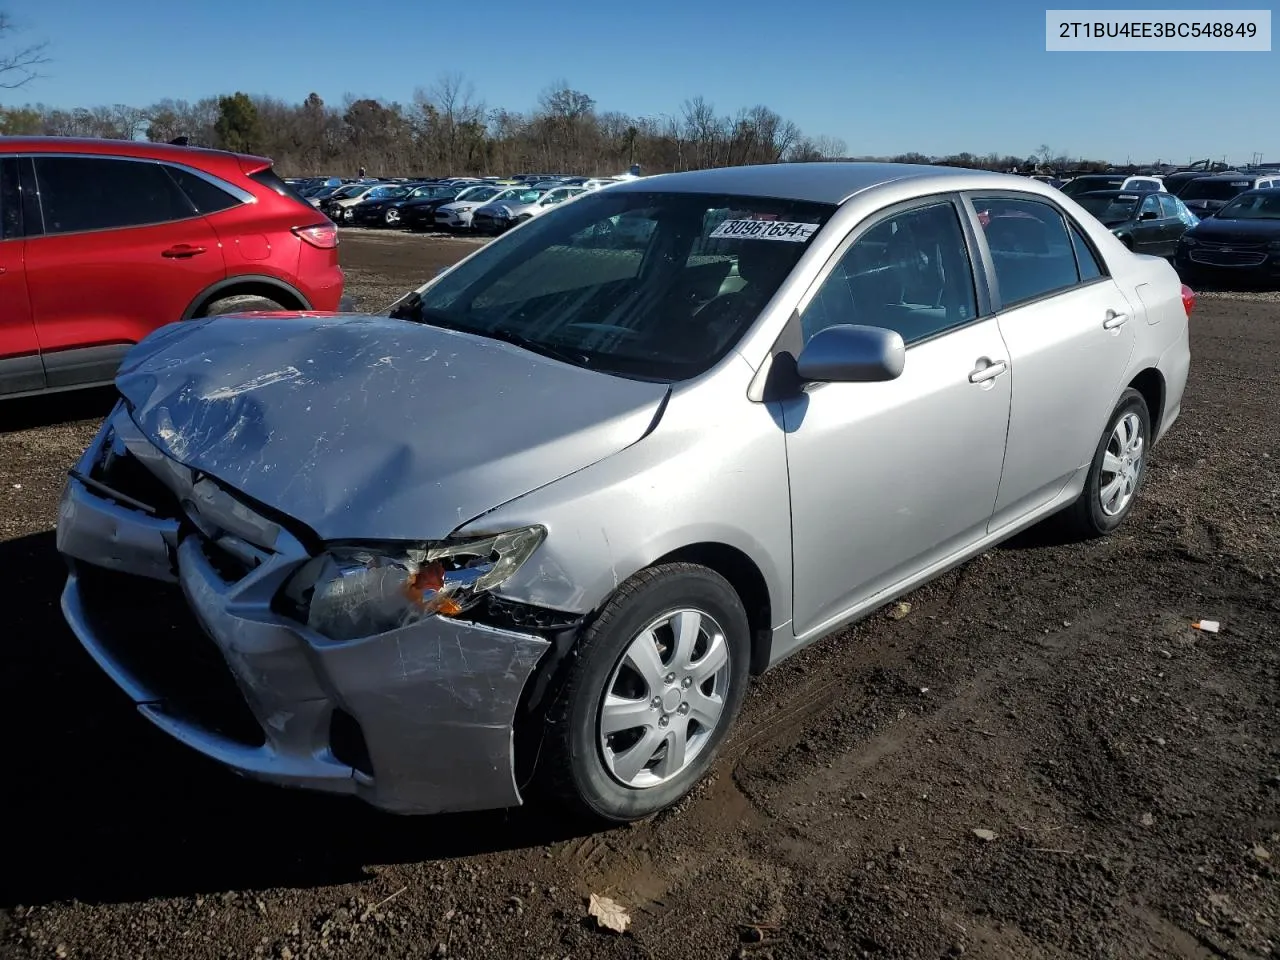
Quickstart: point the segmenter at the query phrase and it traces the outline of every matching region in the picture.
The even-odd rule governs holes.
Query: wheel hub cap
[[[1099,504],[1104,514],[1116,517],[1127,508],[1135,495],[1144,464],[1144,447],[1145,441],[1142,421],[1136,413],[1130,412],[1119,419],[1113,428],[1104,453],[1102,468],[1099,479]]]
[[[729,646],[720,625],[706,612],[686,608],[669,613],[647,625],[626,647],[607,685],[598,720],[598,733],[602,758],[609,773],[625,786],[640,790],[662,784],[686,769],[708,745],[723,713],[731,671]]]

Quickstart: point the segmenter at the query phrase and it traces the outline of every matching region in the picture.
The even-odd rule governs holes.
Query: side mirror
[[[888,329],[858,325],[842,324],[825,328],[813,336],[804,347],[796,361],[796,372],[801,380],[811,382],[881,382],[895,379],[901,375],[905,365],[905,344],[900,334]]]
[[[1157,219],[1159,215],[1154,211],[1144,211],[1139,214],[1139,220],[1142,221]]]

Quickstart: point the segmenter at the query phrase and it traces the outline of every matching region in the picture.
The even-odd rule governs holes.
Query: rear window
[[[166,165],[166,169],[178,185],[195,206],[200,213],[206,215],[216,213],[238,205],[240,201],[230,193],[207,180],[189,171],[178,167]]]
[[[295,189],[278,176],[272,168],[268,168],[250,175],[250,178],[284,197],[291,199],[303,205],[310,206]]]
[[[1205,178],[1192,181],[1179,195],[1184,201],[1195,200],[1217,200],[1224,201],[1232,199],[1249,188],[1252,182],[1246,180],[1217,180]]]

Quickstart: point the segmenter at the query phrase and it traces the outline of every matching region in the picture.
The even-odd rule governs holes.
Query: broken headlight
[[[286,584],[282,595],[294,613],[311,629],[333,640],[351,640],[383,633],[433,615],[452,617],[464,612],[516,572],[526,562],[546,537],[545,527],[533,526],[478,539],[413,546],[336,546],[304,564]]]

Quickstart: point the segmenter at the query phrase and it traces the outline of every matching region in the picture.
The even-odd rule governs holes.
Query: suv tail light
[[[1184,283],[1181,287],[1181,295],[1182,301],[1187,318],[1190,318],[1196,305],[1196,293],[1188,286]]]
[[[291,229],[293,233],[311,245],[320,249],[333,249],[338,246],[339,240],[336,224],[325,224],[303,227],[295,227]]]

